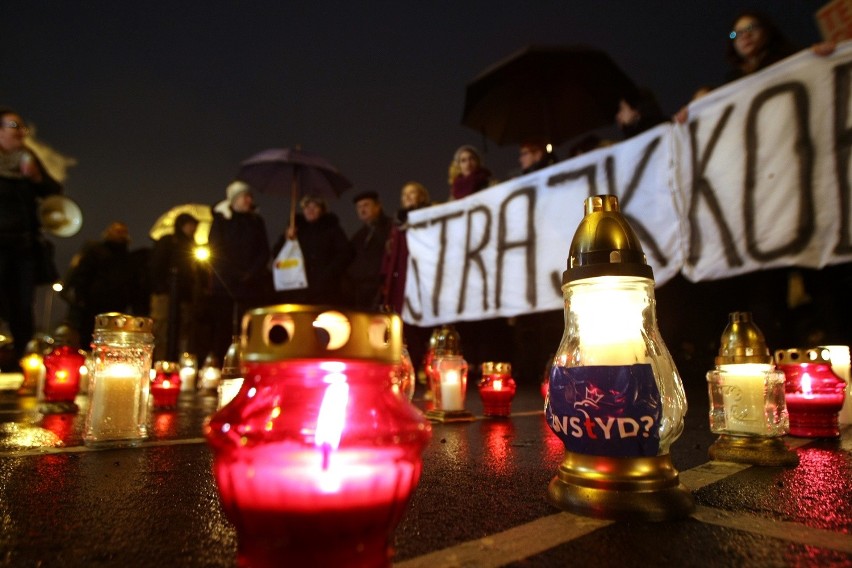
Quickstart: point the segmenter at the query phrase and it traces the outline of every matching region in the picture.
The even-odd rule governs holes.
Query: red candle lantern
[[[777,367],[785,373],[785,396],[790,425],[789,434],[793,436],[813,438],[820,437],[840,437],[838,416],[844,401],[845,382],[832,371],[830,352],[825,346],[806,349],[789,349],[776,351],[775,355]]]
[[[516,393],[516,384],[511,375],[511,364],[504,362],[486,362],[481,365],[482,373],[482,378],[479,384],[479,390],[483,404],[483,411],[486,416],[501,417],[508,417],[511,412],[511,403]]]
[[[430,427],[415,406],[392,390],[392,372],[400,357],[402,321],[394,314],[333,311],[321,306],[280,305],[248,311],[243,321],[242,352],[245,375],[242,391],[206,423],[205,433],[214,453],[214,471],[223,508],[237,529],[240,566],[279,566],[283,559],[293,566],[390,566],[392,535],[419,480],[422,450],[430,438]]]
[[[153,400],[153,404],[155,408],[172,408],[176,407],[181,388],[181,384],[180,369],[178,364],[174,362],[162,361],[155,362],[155,375],[150,384],[150,393]]]
[[[43,393],[43,400],[47,402],[64,402],[73,403],[79,391],[80,385],[80,369],[85,363],[85,355],[80,350],[67,345],[63,345],[54,348],[45,356],[43,362],[45,370]]]

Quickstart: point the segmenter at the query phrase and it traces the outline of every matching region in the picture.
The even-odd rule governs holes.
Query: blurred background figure
[[[525,174],[542,169],[558,162],[559,160],[552,150],[548,150],[548,144],[543,141],[535,140],[529,140],[521,144],[519,150],[519,163],[521,167],[521,173]]]
[[[17,368],[18,363],[35,331],[33,310],[39,249],[36,243],[41,237],[37,211],[38,199],[62,191],[61,186],[49,176],[41,163],[23,144],[28,128],[22,117],[11,109],[0,107],[0,316],[8,322],[13,341],[14,356],[5,371]]]
[[[226,187],[226,198],[215,206],[208,242],[211,255],[210,259],[209,294],[203,320],[209,334],[208,338],[200,338],[199,355],[212,352],[221,362],[234,334],[238,329],[239,320],[246,310],[263,305],[271,301],[273,292],[271,271],[269,267],[270,251],[265,222],[255,210],[254,199],[251,187],[242,181],[234,181]]]
[[[393,221],[384,213],[377,191],[364,191],[353,198],[357,214],[363,225],[350,239],[354,252],[354,257],[347,270],[344,291],[347,305],[356,309],[373,310],[379,308],[382,282],[381,268]]]
[[[409,251],[407,247],[406,232],[408,225],[408,215],[410,211],[429,206],[431,202],[429,193],[425,186],[415,181],[410,181],[402,187],[400,197],[400,208],[397,212],[391,232],[386,253],[383,260],[381,273],[383,278],[382,295],[382,303],[395,313],[402,314],[405,291]],[[416,369],[420,368],[431,332],[430,328],[424,328],[404,323],[404,337],[412,360]]]
[[[662,110],[653,92],[648,89],[640,88],[635,93],[620,99],[619,110],[615,116],[615,121],[623,135],[624,139],[628,139],[669,120]]]
[[[492,184],[492,174],[484,165],[480,154],[473,146],[464,145],[456,150],[453,159],[456,175],[452,178],[450,200],[460,199],[484,189]]]
[[[154,244],[149,264],[151,286],[150,315],[154,321],[153,333],[155,338],[154,361],[175,360],[180,353],[190,351],[189,341],[193,322],[193,296],[197,286],[198,274],[197,262],[194,257],[195,243],[194,236],[199,224],[197,219],[188,213],[181,213],[175,220],[173,233],[164,235]],[[169,346],[174,346],[174,352],[170,352]],[[176,305],[172,308],[173,301]]]
[[[108,312],[119,312],[141,315],[148,314],[147,262],[141,261],[142,253],[131,253],[129,247],[131,240],[127,224],[115,220],[104,230],[101,241],[87,243],[73,259],[65,280],[62,296],[69,304],[67,323],[79,332],[81,346],[88,347],[91,343],[95,315]]]
[[[272,257],[275,258],[287,239],[297,239],[304,258],[308,287],[304,289],[276,292],[276,303],[339,304],[341,299],[341,288],[345,271],[353,257],[353,250],[336,214],[328,212],[328,205],[324,198],[308,195],[301,199],[300,206],[302,213],[295,216],[295,229],[288,228],[287,233],[280,238],[273,247]]]

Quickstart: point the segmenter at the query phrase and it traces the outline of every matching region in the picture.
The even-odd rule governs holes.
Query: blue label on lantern
[[[583,454],[616,457],[656,456],[659,449],[659,426],[662,410],[660,395],[651,367],[648,363],[622,366],[551,367],[548,401],[545,408],[547,421],[550,427],[563,442],[568,451]]]

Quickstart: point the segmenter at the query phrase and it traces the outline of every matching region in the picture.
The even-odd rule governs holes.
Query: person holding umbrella
[[[354,254],[349,241],[336,215],[328,211],[326,199],[312,195],[306,195],[299,201],[302,213],[295,216],[295,225],[289,227],[273,247],[273,257],[276,257],[287,239],[297,239],[303,255],[308,287],[303,289],[276,292],[276,301],[281,303],[336,304],[340,303],[340,288],[343,275]]]
[[[234,181],[226,187],[226,199],[215,206],[208,243],[211,252],[210,263],[212,274],[210,281],[210,296],[208,318],[211,350],[221,361],[231,342],[241,315],[245,310],[269,303],[272,295],[272,276],[268,266],[270,259],[270,249],[264,220],[255,210],[252,188],[246,182]]]

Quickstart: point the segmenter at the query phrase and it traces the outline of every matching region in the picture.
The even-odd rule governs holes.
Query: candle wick
[[[330,457],[332,449],[331,444],[327,443],[323,443],[320,447],[322,452],[322,468],[324,471],[328,470],[329,465],[330,461]]]

